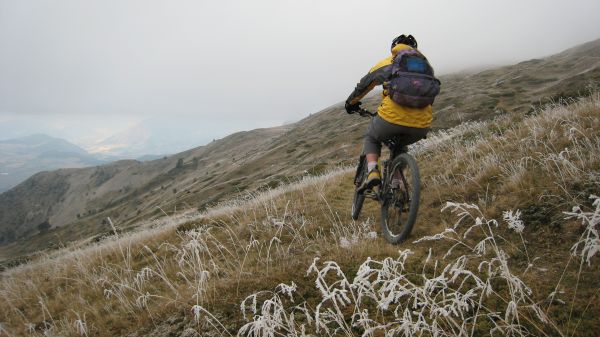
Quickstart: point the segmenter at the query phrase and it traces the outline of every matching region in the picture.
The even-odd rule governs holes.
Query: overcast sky
[[[275,0],[170,1],[131,0],[0,0],[0,139],[37,130],[83,143],[115,133],[146,118],[156,116],[195,125],[209,140],[238,130],[272,126],[299,119],[345,99],[359,79],[379,60],[387,56],[391,40],[400,33],[412,33],[438,73],[443,74],[467,68],[505,64],[548,55],[600,37],[600,0],[529,1],[525,0],[485,1],[481,0],[441,1]]]

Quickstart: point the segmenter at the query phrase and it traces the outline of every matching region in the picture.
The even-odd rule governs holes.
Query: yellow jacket
[[[412,47],[402,44],[398,44],[392,50],[392,55],[382,60],[373,67],[366,76],[363,77],[347,100],[346,102],[350,104],[356,104],[369,92],[377,85],[383,85],[382,100],[377,112],[381,118],[393,124],[418,128],[426,128],[430,127],[432,120],[432,106],[430,105],[424,108],[412,108],[400,105],[391,100],[388,95],[386,86],[391,74],[391,66],[394,56],[401,50],[410,48]]]

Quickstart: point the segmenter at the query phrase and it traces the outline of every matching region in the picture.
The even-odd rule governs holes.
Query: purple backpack
[[[433,104],[435,97],[440,93],[440,81],[434,77],[434,71],[425,57],[417,49],[407,49],[399,51],[392,63],[392,74],[387,87],[390,98],[399,105],[415,108],[423,108],[429,105]]]

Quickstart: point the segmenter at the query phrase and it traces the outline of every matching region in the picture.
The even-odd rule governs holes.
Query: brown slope
[[[589,86],[600,82],[600,39],[567,50],[561,53],[546,58],[529,60],[515,65],[501,67],[466,75],[454,75],[442,76],[442,91],[434,106],[436,112],[434,126],[440,128],[453,126],[467,120],[489,119],[498,114],[509,112],[527,113],[534,107],[546,102],[553,97],[576,97],[590,93]]]
[[[119,227],[126,227],[136,220],[153,216],[179,198],[181,191],[189,190],[190,186],[210,186],[212,178],[216,177],[221,166],[225,167],[225,161],[236,156],[248,156],[257,151],[264,151],[264,144],[283,132],[286,128],[270,128],[237,133],[207,145],[166,158],[147,162],[121,161],[101,166],[79,169],[67,169],[40,173],[14,188],[0,195],[0,243],[5,243],[0,249],[0,257],[24,254],[57,244],[104,233],[111,230],[105,217],[111,217]],[[45,221],[49,221],[53,228],[47,232],[40,232],[38,226]],[[210,193],[200,197],[210,198]]]

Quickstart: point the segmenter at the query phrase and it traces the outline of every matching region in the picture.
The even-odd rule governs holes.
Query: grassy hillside
[[[0,195],[0,241],[10,242],[9,238],[18,239],[11,244],[0,248],[0,256],[18,255],[47,247],[50,242],[57,244],[104,234],[110,229],[105,219],[110,216],[124,227],[141,219],[148,219],[163,214],[161,210],[173,211],[177,201],[183,196],[192,192],[198,197],[208,201],[223,189],[216,188],[208,193],[203,193],[203,189],[213,187],[221,165],[236,155],[265,150],[263,145],[285,130],[277,128],[234,134],[220,141],[166,158],[143,163],[136,161],[120,161],[106,165],[74,170],[70,169],[38,174],[11,190]],[[46,220],[54,227],[44,233],[37,230],[37,225]],[[53,191],[53,193],[40,193],[40,190]],[[44,201],[54,195],[59,196],[49,201]],[[57,181],[62,182],[59,189],[56,185]],[[254,139],[250,144],[247,138]],[[180,207],[187,205],[181,202]]]
[[[359,221],[350,220],[349,208],[352,192],[352,168],[338,170],[211,208],[202,214],[164,218],[156,229],[119,235],[119,228],[113,227],[114,235],[82,249],[66,249],[1,273],[0,302],[0,330],[8,335],[117,336],[273,336],[344,335],[348,336],[419,335],[502,335],[595,336],[600,327],[598,292],[600,240],[596,231],[600,214],[600,184],[600,95],[596,94],[585,100],[535,111],[528,116],[512,113],[487,122],[470,123],[438,133],[410,148],[421,168],[423,190],[419,217],[410,241],[396,247],[388,244],[379,236],[377,204],[367,203]]]
[[[78,170],[62,170],[38,175],[8,192],[0,194],[0,261],[86,239],[97,240],[112,231],[106,219],[110,217],[122,230],[127,231],[177,211],[196,212],[224,200],[289,183],[308,175],[317,175],[334,167],[350,164],[358,153],[368,119],[345,115],[342,104],[336,104],[293,124],[281,127],[237,133],[204,146],[151,162],[123,161],[104,166]],[[521,115],[534,114],[540,104],[592,92],[590,86],[600,81],[600,39],[550,57],[472,74],[455,75],[442,77],[442,92],[434,105],[435,115],[434,129],[442,129],[454,126],[466,121],[487,120],[509,112]],[[366,108],[376,110],[380,95],[375,94],[364,99]],[[53,229],[39,231],[39,225],[48,222]],[[63,182],[60,187],[54,186],[56,181]]]
[[[582,96],[594,91],[600,81],[600,40],[596,40],[545,58],[528,60],[517,64],[487,70],[471,74],[456,74],[442,77],[443,88],[444,94],[440,96],[435,105],[436,116],[434,126],[439,127],[445,127],[457,125],[463,121],[489,119],[506,112],[531,113],[535,107],[551,102],[557,102],[562,99]]]

